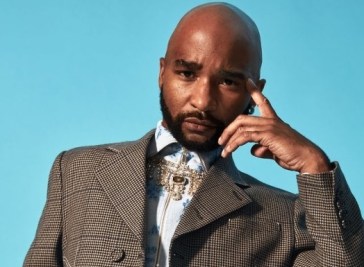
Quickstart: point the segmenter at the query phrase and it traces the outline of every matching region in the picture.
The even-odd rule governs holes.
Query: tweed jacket
[[[231,158],[226,159],[220,158],[211,168],[182,217],[173,237],[170,249],[170,266],[193,266],[197,267],[212,266],[331,266],[364,266],[363,222],[358,205],[352,195],[338,164],[333,172],[319,175],[298,175],[299,196],[269,186],[237,170]],[[146,193],[146,153],[153,131],[138,141],[74,149],[60,154],[55,160],[50,176],[47,200],[34,240],[24,262],[24,266],[48,267],[55,266],[77,267],[86,266],[94,267],[101,266],[143,266],[145,257]]]

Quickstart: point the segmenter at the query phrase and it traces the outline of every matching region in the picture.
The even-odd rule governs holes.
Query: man
[[[259,76],[262,59],[259,33],[254,23],[245,13],[233,6],[219,3],[199,6],[185,15],[177,26],[170,39],[165,57],[160,60],[159,84],[161,91],[160,99],[163,119],[155,129],[138,141],[74,149],[60,154],[53,165],[49,185],[48,198],[35,239],[25,260],[26,266],[362,266],[364,259],[363,223],[358,206],[337,163],[332,163],[321,149],[282,121],[262,93],[265,83]],[[299,196],[271,187],[237,170],[231,157],[233,151],[248,142],[255,142],[251,153],[257,157],[274,159],[282,168],[298,172]],[[251,116],[254,105],[259,108],[261,116]]]

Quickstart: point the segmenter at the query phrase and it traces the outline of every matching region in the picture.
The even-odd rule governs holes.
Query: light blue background
[[[160,117],[157,80],[159,59],[164,53],[167,41],[176,23],[185,12],[202,1],[174,1],[70,0],[66,1],[34,0],[30,1],[0,0],[0,162],[1,166],[0,203],[1,213],[0,258],[1,266],[20,266],[33,237],[45,201],[48,173],[55,156],[63,150],[78,146],[114,142],[139,138],[156,124]],[[282,118],[322,147],[333,160],[338,160],[347,176],[348,182],[362,209],[364,208],[363,184],[363,110],[364,87],[361,80],[364,72],[363,1],[301,0],[259,0],[243,1],[229,1],[240,7],[253,17],[261,31],[264,55],[262,76],[268,80],[265,92]],[[282,170],[271,161],[252,158],[249,153],[250,145],[235,153],[236,162],[239,168],[273,185],[297,192],[295,173]]]

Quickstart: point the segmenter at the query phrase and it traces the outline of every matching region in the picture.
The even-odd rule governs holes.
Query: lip
[[[184,127],[187,131],[193,132],[199,134],[204,134],[211,131],[211,130],[215,130],[216,126],[214,123],[208,120],[202,120],[192,117],[188,117],[190,118],[186,118],[183,123]]]
[[[201,120],[197,118],[193,117],[188,117],[187,119],[186,117],[184,121],[188,123],[194,124],[206,127],[212,128],[216,127],[216,124],[215,124],[209,120]]]

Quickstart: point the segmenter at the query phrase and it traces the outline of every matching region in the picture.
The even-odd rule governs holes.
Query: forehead
[[[205,66],[212,66],[228,68],[248,68],[253,64],[254,54],[248,40],[244,35],[240,34],[239,35],[230,33],[217,28],[207,29],[201,28],[195,29],[187,29],[175,35],[169,46],[167,54],[167,59],[171,62],[180,59],[196,62]]]

